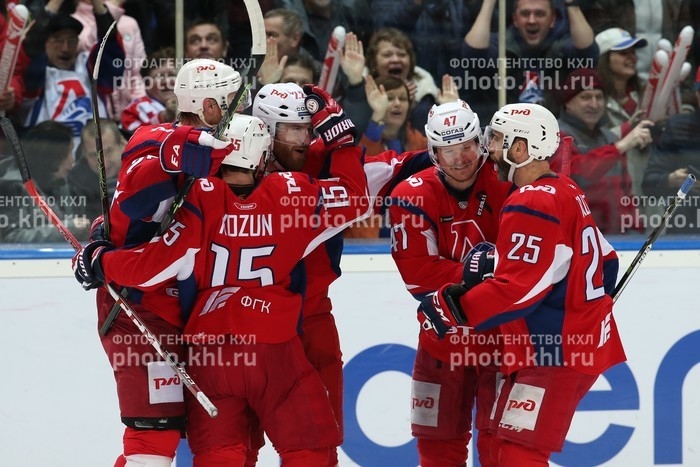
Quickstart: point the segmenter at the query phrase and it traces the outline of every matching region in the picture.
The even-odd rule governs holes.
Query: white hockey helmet
[[[559,125],[554,115],[546,108],[538,104],[522,103],[515,103],[504,106],[495,113],[490,123],[490,128],[503,134],[503,146],[504,156],[512,145],[515,137],[526,139],[530,159],[519,166],[524,165],[533,159],[544,160],[552,156],[559,146]]]
[[[258,118],[241,114],[234,114],[231,120],[221,136],[223,140],[234,142],[234,150],[223,159],[222,164],[257,171],[265,160],[266,156],[270,149],[271,139],[265,123]]]
[[[252,113],[267,124],[270,135],[274,139],[277,123],[311,123],[311,117],[305,105],[305,99],[306,95],[300,86],[294,83],[275,83],[263,86],[258,92],[254,100]]]
[[[474,113],[466,102],[462,100],[458,100],[440,105],[434,105],[429,112],[425,129],[429,154],[434,165],[439,166],[435,152],[435,148],[455,145],[470,141],[475,139],[478,145],[479,156],[485,159],[487,154],[483,144],[483,137],[478,116]]]
[[[230,66],[211,59],[194,59],[184,64],[180,69],[176,77],[174,93],[178,101],[178,110],[182,112],[191,112],[199,115],[202,121],[203,103],[206,98],[215,99],[222,110],[226,110],[228,106],[228,98],[231,93],[235,93],[240,87],[242,83],[240,74]]]

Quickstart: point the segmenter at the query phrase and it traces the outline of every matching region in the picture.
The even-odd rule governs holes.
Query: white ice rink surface
[[[2,359],[0,390],[0,467],[42,467],[111,466],[121,449],[121,428],[112,373],[97,336],[93,292],[84,292],[72,278],[32,278],[28,279],[0,279],[0,344]],[[642,267],[616,307],[616,314],[628,352],[629,364],[639,389],[640,407],[637,411],[577,413],[568,439],[581,443],[597,438],[610,423],[633,426],[635,431],[624,449],[605,466],[653,466],[653,405],[658,402],[653,395],[656,372],[665,354],[680,338],[700,329],[700,311],[696,300],[700,268],[646,268]],[[331,288],[346,362],[365,348],[383,342],[396,342],[415,347],[416,325],[414,319],[406,317],[407,309],[413,314],[415,305],[394,273],[347,273]],[[365,432],[380,444],[399,445],[410,440],[408,425],[409,378],[399,373],[385,373],[374,378],[363,388],[366,405],[380,404],[385,411],[358,409],[358,416]],[[700,466],[700,373],[696,366],[686,374],[683,390],[683,465]],[[275,456],[264,453],[259,466],[277,465]],[[354,465],[343,454],[341,466]],[[389,390],[379,381],[399,387]]]

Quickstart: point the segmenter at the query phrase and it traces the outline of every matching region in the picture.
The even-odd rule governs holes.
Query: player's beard
[[[279,165],[281,170],[288,171],[298,171],[302,170],[305,164],[308,151],[308,145],[293,145],[288,143],[284,143],[278,140],[274,140],[273,153],[276,164]]]
[[[505,161],[505,154],[501,159],[495,161],[497,166],[498,172],[498,180],[505,182],[509,181],[508,176],[511,169],[511,165]]]

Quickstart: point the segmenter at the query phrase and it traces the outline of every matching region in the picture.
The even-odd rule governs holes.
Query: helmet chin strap
[[[510,167],[508,174],[508,182],[515,183],[513,179],[516,169],[524,166],[528,164],[534,160],[534,157],[531,155],[529,155],[528,159],[518,164],[508,158],[508,155],[506,151],[503,158]]]
[[[210,128],[214,128],[217,126],[215,125],[209,124],[206,120],[205,116],[204,115],[203,110],[199,110],[197,113],[201,121],[206,127]]]

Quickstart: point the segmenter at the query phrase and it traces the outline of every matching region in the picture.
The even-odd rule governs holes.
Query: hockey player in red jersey
[[[328,293],[330,284],[341,275],[340,262],[343,246],[342,233],[327,240],[304,259],[307,285],[304,298],[300,336],[307,357],[325,384],[336,418],[341,429],[341,443],[343,428],[343,399],[342,356],[338,331],[332,313],[332,304]],[[330,176],[326,163],[326,153],[334,147],[320,138],[311,141],[309,117],[305,107],[301,88],[293,83],[277,83],[264,86],[256,95],[253,105],[253,115],[265,121],[272,136],[272,157],[267,166],[267,172],[301,170],[313,177],[322,179]],[[411,174],[432,165],[426,151],[398,154],[390,150],[376,156],[366,157],[364,166],[368,181],[369,194],[373,201],[377,198],[382,199],[396,183]],[[328,465],[337,465],[337,456]],[[328,95],[328,102],[336,102]],[[338,106],[336,112],[343,110]]]
[[[207,131],[221,120],[223,111],[241,84],[240,75],[233,68],[212,60],[198,59],[186,63],[177,74],[176,85],[179,113],[178,122],[138,128],[124,150],[117,188],[110,211],[111,241],[118,247],[148,242],[153,236],[186,174],[203,177],[216,172],[221,161],[233,148],[233,144],[215,139]],[[100,338],[114,372],[122,422],[126,425],[123,440],[123,452],[114,465],[161,467],[170,466],[184,429],[185,409],[181,385],[159,386],[151,383],[158,377],[172,377],[172,370],[161,362],[148,342],[124,313],[120,312],[108,334]],[[191,306],[195,291],[185,283],[179,291],[174,281],[158,291],[131,290],[127,300],[171,353],[180,355],[185,351],[179,343],[183,325],[180,306]],[[102,287],[97,292],[98,326],[102,326],[115,302]]]
[[[308,107],[317,110],[313,116],[322,135],[333,134],[328,165],[332,179],[317,181],[301,173],[277,172],[257,182],[261,160],[270,140],[265,124],[255,117],[236,115],[225,133],[236,149],[224,158],[220,177],[198,181],[168,231],[145,246],[112,251],[106,242],[94,242],[79,253],[78,274],[86,284],[106,280],[147,290],[162,287],[162,282],[175,277],[180,281],[194,281],[198,294],[185,328],[185,338],[191,345],[189,372],[219,410],[219,416],[212,420],[193,398],[189,398],[187,430],[195,466],[244,465],[249,437],[248,408],[254,410],[286,466],[326,466],[340,434],[322,382],[305,357],[296,329],[302,306],[303,281],[297,266],[300,260],[319,244],[360,217],[368,210],[367,184],[361,161],[362,150],[354,145],[353,127],[339,120],[344,117],[325,107],[326,101],[311,93]],[[219,359],[210,363],[211,355]],[[339,135],[333,128],[341,128]]]
[[[409,292],[419,301],[448,282],[468,280],[470,261],[485,242],[495,242],[498,229],[498,215],[512,185],[498,181],[494,163],[486,163],[487,154],[478,117],[463,100],[431,107],[425,130],[430,154],[435,166],[422,171],[401,182],[391,193],[390,217],[392,226],[392,255]],[[489,416],[494,401],[498,367],[493,364],[497,338],[495,329],[480,337],[492,340],[492,345],[478,345],[472,329],[460,325],[447,339],[435,340],[432,330],[421,328],[412,379],[412,394],[411,429],[416,438],[420,464],[424,467],[465,465],[467,459],[475,397],[477,401],[475,426],[479,430],[478,447],[481,466],[489,467],[496,464],[488,458],[490,437],[487,432]],[[437,402],[433,404],[420,404],[430,398]]]
[[[498,164],[500,179],[514,182],[519,188],[510,195],[502,211],[496,244],[493,277],[467,291],[462,285],[446,285],[422,301],[422,308],[438,336],[444,336],[453,326],[469,324],[479,330],[499,328],[504,344],[502,367],[506,377],[495,407],[491,428],[497,436],[497,456],[499,465],[546,466],[552,453],[561,450],[578,403],[605,370],[626,359],[612,311],[613,301],[610,296],[615,284],[618,265],[616,253],[597,228],[583,192],[570,178],[550,171],[549,160],[559,145],[559,128],[555,117],[544,107],[533,104],[509,104],[497,111],[490,124],[493,136],[488,147],[491,158]]]

